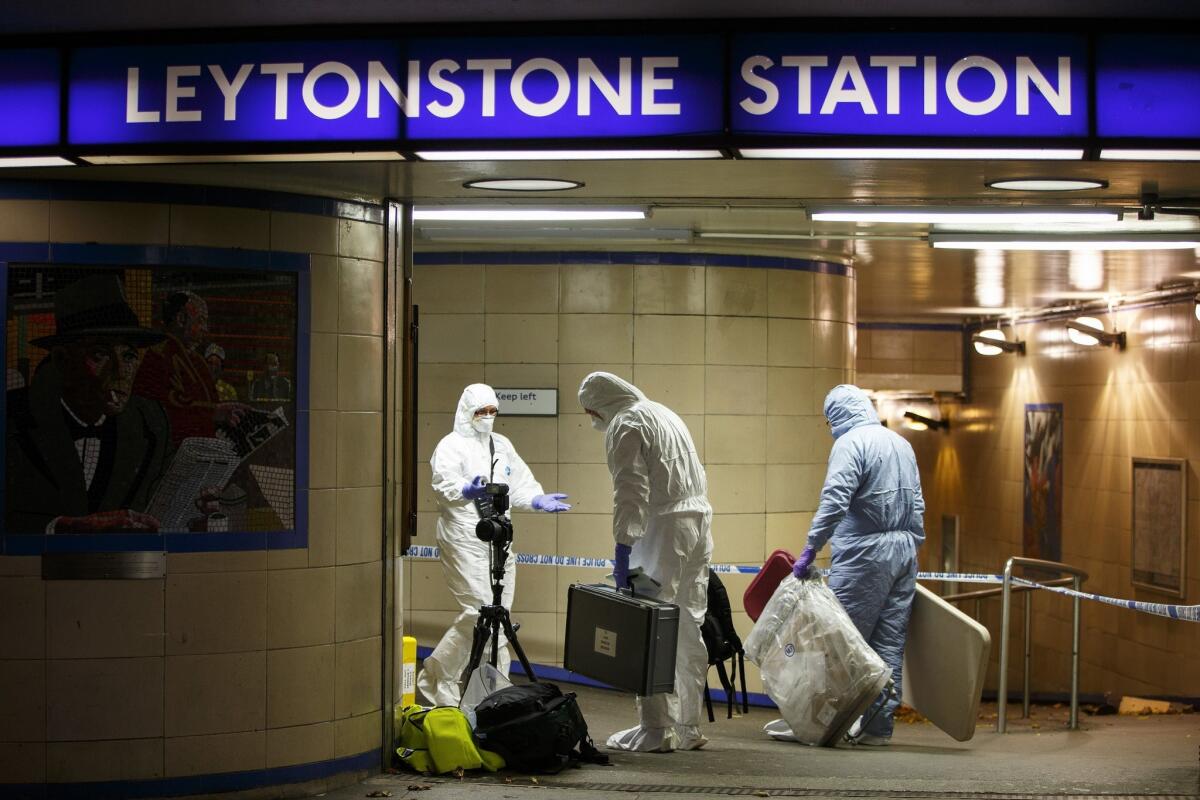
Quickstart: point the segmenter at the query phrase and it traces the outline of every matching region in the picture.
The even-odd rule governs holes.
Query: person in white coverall
[[[491,430],[499,408],[494,389],[484,384],[467,385],[459,402],[453,431],[439,442],[432,457],[432,487],[441,509],[436,528],[436,538],[447,586],[462,609],[431,654],[425,659],[416,686],[429,702],[439,706],[458,706],[461,694],[460,680],[469,660],[474,628],[481,606],[492,602],[490,563],[491,544],[478,539],[475,528],[480,518],[474,501],[484,496],[483,487],[489,482],[508,484],[511,508],[555,512],[570,510],[565,494],[546,494],[508,438]],[[511,609],[516,581],[515,558],[511,551],[507,557],[501,603]],[[499,633],[498,670],[507,675],[511,658],[503,632]]]
[[[661,586],[657,598],[680,607],[674,693],[638,697],[639,725],[610,735],[606,746],[618,750],[666,752],[701,748],[708,742],[699,727],[709,657],[700,632],[707,608],[708,569],[712,552],[711,525],[712,511],[706,497],[706,477],[689,432],[680,418],[668,408],[647,398],[639,389],[614,375],[600,371],[587,376],[580,385],[579,400],[598,430],[604,431],[608,465],[614,485],[613,531],[616,544],[614,575],[619,587],[627,585],[630,566],[638,566]]]

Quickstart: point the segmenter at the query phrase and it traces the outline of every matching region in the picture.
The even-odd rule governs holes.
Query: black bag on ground
[[[725,587],[716,573],[710,570],[708,582],[706,615],[701,630],[708,655],[709,666],[716,666],[719,680],[726,694],[728,707],[727,718],[732,718],[737,692],[734,683],[741,675],[742,713],[748,713],[748,700],[746,688],[743,645],[734,627],[730,603]],[[715,721],[710,692],[706,681],[705,690],[705,701],[709,722]],[[731,661],[729,673],[725,668],[725,660]]]
[[[475,709],[476,719],[475,734],[483,747],[501,754],[509,767],[523,771],[556,773],[573,762],[608,764],[608,757],[597,751],[588,733],[587,726],[574,693],[563,694],[556,684],[542,681],[505,687],[488,696]]]

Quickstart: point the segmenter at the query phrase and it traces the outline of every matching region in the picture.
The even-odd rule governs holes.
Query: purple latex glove
[[[629,561],[631,550],[631,546],[616,543],[614,557],[614,568],[613,572],[615,583],[618,588],[628,588],[629,582]]]
[[[472,501],[481,497],[485,494],[485,489],[487,482],[482,476],[476,476],[471,483],[464,485],[462,492],[463,497]]]
[[[553,513],[571,510],[571,505],[563,502],[569,495],[561,493],[550,493],[535,496],[531,502],[532,508],[536,510]]]
[[[800,555],[793,564],[793,574],[795,578],[802,580],[809,577],[810,568],[815,559],[816,551],[810,546],[806,546]]]

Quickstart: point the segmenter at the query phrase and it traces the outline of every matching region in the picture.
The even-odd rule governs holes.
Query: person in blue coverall
[[[828,392],[823,411],[835,440],[829,460],[826,478],[804,550],[792,569],[797,578],[807,578],[816,553],[832,538],[832,565],[828,584],[863,637],[891,669],[896,692],[892,698],[883,693],[863,717],[871,720],[863,731],[857,723],[850,733],[859,733],[859,744],[887,745],[891,738],[901,682],[902,661],[917,572],[916,548],[924,541],[923,515],[925,506],[914,451],[904,438],[882,426],[867,395],[855,385],[838,385]],[[871,717],[881,703],[884,707]]]

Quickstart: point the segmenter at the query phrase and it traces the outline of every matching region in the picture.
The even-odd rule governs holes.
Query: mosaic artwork
[[[1026,404],[1024,430],[1024,501],[1023,556],[1052,561],[1061,561],[1063,490],[1063,409],[1061,403],[1045,404]]]
[[[1131,577],[1133,583],[1138,586],[1177,596],[1183,597],[1185,553],[1187,492],[1186,460],[1134,458],[1132,462],[1132,554]]]
[[[297,273],[273,271],[159,267],[134,269],[12,265],[7,269],[4,518],[5,534],[228,534],[289,531],[295,527],[296,431]]]

